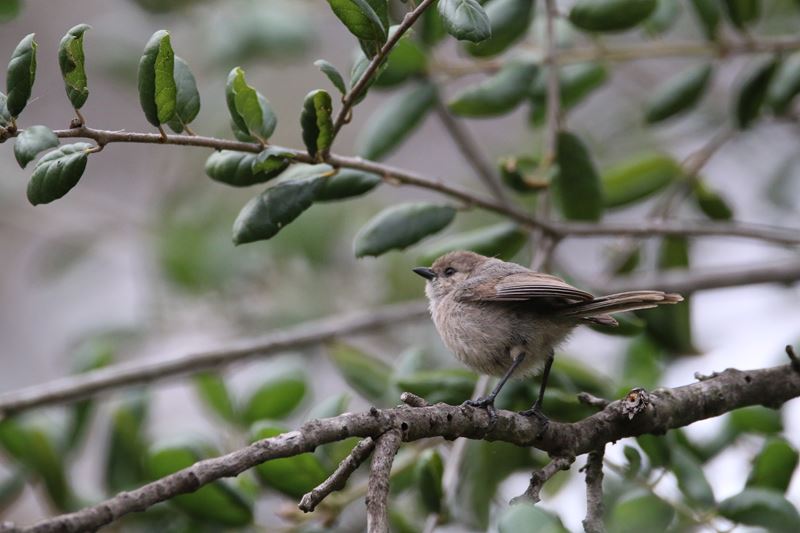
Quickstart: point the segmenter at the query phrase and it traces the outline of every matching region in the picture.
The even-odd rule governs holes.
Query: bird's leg
[[[489,413],[490,419],[490,425],[492,426],[496,423],[497,415],[494,406],[494,402],[498,394],[515,370],[522,362],[526,355],[525,351],[520,350],[514,359],[510,367],[488,396],[472,400],[465,401],[462,405],[466,405],[474,407],[485,407]]]
[[[545,364],[542,376],[538,397],[531,409],[518,413],[524,416],[533,416],[540,420],[543,425],[542,434],[550,420],[542,413],[542,406],[544,395],[546,389],[550,371],[554,360],[554,353],[551,349]]]

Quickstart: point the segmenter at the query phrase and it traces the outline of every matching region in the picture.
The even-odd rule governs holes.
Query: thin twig
[[[605,533],[605,528],[603,519],[604,511],[602,485],[603,481],[603,461],[605,444],[596,450],[589,453],[585,467],[587,509],[585,518],[582,522],[584,529],[586,533]]]
[[[568,470],[576,458],[571,455],[566,456],[559,456],[553,457],[551,461],[540,470],[535,471],[532,475],[529,484],[524,493],[512,499],[510,503],[513,504],[525,502],[536,503],[540,501],[540,492],[545,483],[551,479],[558,472],[564,470]]]
[[[366,500],[367,514],[367,533],[389,533],[388,499],[389,495],[389,480],[392,464],[401,442],[401,434],[399,430],[393,429],[378,437],[372,461]]]
[[[587,392],[581,392],[576,396],[580,403],[596,408],[600,410],[604,409],[611,403],[610,401],[593,395]]]
[[[339,465],[335,471],[322,483],[311,491],[303,496],[298,506],[300,510],[307,513],[313,511],[320,502],[331,493],[342,489],[352,474],[369,456],[375,448],[375,442],[371,437],[367,437],[359,442]]]

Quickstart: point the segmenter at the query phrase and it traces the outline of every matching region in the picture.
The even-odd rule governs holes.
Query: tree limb
[[[585,467],[587,506],[586,518],[582,522],[584,529],[586,533],[605,533],[605,528],[603,519],[604,511],[602,486],[603,480],[603,461],[605,444],[596,450],[589,453]]]
[[[401,443],[401,432],[395,428],[378,437],[372,461],[366,500],[367,514],[367,533],[389,533],[388,501],[389,493],[389,480],[392,464]]]
[[[308,493],[303,496],[299,505],[299,509],[306,513],[312,512],[321,501],[331,493],[342,489],[353,472],[368,458],[375,448],[375,442],[371,437],[367,437],[359,442],[339,465],[335,471],[321,484]]]
[[[545,483],[551,479],[554,475],[563,470],[568,470],[576,458],[571,455],[555,456],[547,465],[540,470],[535,471],[530,478],[529,484],[524,493],[512,499],[510,503],[513,505],[518,503],[527,502],[534,504],[540,502],[540,492]]]

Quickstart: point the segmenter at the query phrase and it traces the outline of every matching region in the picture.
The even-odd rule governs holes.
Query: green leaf
[[[444,27],[448,33],[457,39],[475,42],[481,42],[491,37],[492,29],[488,15],[477,0],[438,0],[438,10]]]
[[[342,76],[333,64],[327,61],[322,59],[314,61],[314,65],[318,67],[328,78],[335,87],[342,95],[346,94],[347,90]]]
[[[319,176],[313,176],[309,178],[286,181],[268,189],[250,200],[242,209],[237,217],[233,227],[233,242],[238,245],[270,238],[295,219],[304,211],[311,206],[324,182]]]
[[[4,0],[0,2],[0,22],[6,22],[11,20],[18,16],[22,9],[23,5],[22,0]]]
[[[704,474],[701,463],[695,457],[679,446],[675,446],[672,451],[671,458],[672,469],[677,479],[679,489],[688,500],[701,508],[709,508],[715,506],[715,500],[713,491]]]
[[[0,482],[0,513],[5,513],[6,509],[13,505],[22,494],[26,486],[26,477],[21,469],[10,472],[10,475],[4,477]]]
[[[701,99],[709,83],[712,71],[711,65],[704,64],[691,67],[675,75],[659,86],[646,103],[645,118],[646,123],[656,123],[685,112],[693,108]]]
[[[106,489],[110,492],[115,493],[138,486],[147,479],[146,467],[147,447],[145,428],[148,411],[147,396],[142,393],[136,393],[127,397],[125,401],[112,412],[108,443],[106,451],[104,478]]]
[[[268,146],[258,154],[252,162],[252,170],[254,174],[264,173],[269,175],[269,179],[280,175],[288,167],[290,160],[294,158],[295,154],[273,146]]]
[[[288,167],[289,161],[278,156],[268,157],[264,155],[259,163],[259,154],[223,150],[212,153],[207,160],[205,166],[206,174],[213,180],[237,187],[244,187],[268,181],[280,175]]]
[[[299,406],[306,394],[307,388],[306,377],[300,370],[291,370],[272,377],[259,386],[244,403],[242,414],[243,419],[249,424],[264,419],[281,419],[286,417]]]
[[[192,380],[194,387],[196,393],[204,403],[209,408],[223,419],[229,422],[235,423],[239,421],[236,408],[223,378],[216,374],[211,372],[203,372],[194,376]]]
[[[403,249],[445,228],[455,218],[456,210],[451,206],[426,203],[405,203],[385,209],[369,221],[361,229],[356,236],[354,242],[354,249],[356,257],[370,256],[377,256],[394,249]]]
[[[540,159],[526,156],[518,156],[516,157],[507,157],[500,160],[500,177],[504,184],[516,192],[522,194],[534,194],[539,192],[548,187],[558,173],[558,167],[555,165],[550,165],[547,169],[544,175],[540,175]]]
[[[176,85],[177,90],[176,103],[176,111],[174,116],[168,123],[169,127],[177,133],[183,132],[186,126],[194,120],[199,112],[200,108],[200,98],[195,79],[187,63],[179,57],[175,55],[174,60],[174,71],[173,75]]]
[[[34,205],[51,202],[62,197],[77,184],[81,177],[85,168],[88,156],[88,150],[92,149],[93,145],[89,143],[75,143],[65,145],[46,154],[37,163],[28,185],[27,196],[30,202]]]
[[[693,196],[699,208],[710,218],[716,220],[730,220],[733,216],[733,211],[724,198],[717,192],[711,189],[702,181],[698,180],[693,185],[692,190]]]
[[[336,201],[362,195],[370,191],[382,182],[382,178],[379,175],[354,169],[341,169],[334,175],[326,178],[317,193],[315,200],[317,202]]]
[[[421,42],[426,48],[430,48],[436,45],[447,35],[443,18],[436,9],[426,9],[417,25],[417,31]],[[440,2],[436,5],[441,6],[443,2]]]
[[[311,157],[318,158],[330,148],[334,136],[332,115],[332,103],[330,95],[325,90],[316,90],[309,93],[305,98],[300,120],[302,128],[302,135],[304,143]]]
[[[83,46],[84,33],[92,27],[85,24],[79,24],[70,29],[60,42],[58,53],[58,59],[68,98],[75,109],[81,109],[88,97],[88,81],[85,70],[85,60]]]
[[[657,7],[644,23],[644,27],[648,34],[654,36],[658,36],[663,34],[670,30],[676,23],[680,15],[680,9],[681,5],[678,0],[657,0]]]
[[[798,451],[787,441],[781,437],[770,437],[765,442],[760,452],[753,460],[753,465],[747,481],[747,488],[757,488],[772,489],[782,493],[786,491],[791,483],[792,477],[798,464]]]
[[[351,92],[355,87],[367,70],[370,64],[370,59],[359,50],[354,60],[350,73],[350,80],[349,84]],[[366,85],[353,100],[353,104],[356,105],[362,101],[366,97],[368,90],[375,82],[375,81],[385,67],[387,62],[382,62],[375,73],[368,79]]]
[[[645,336],[640,336],[630,344],[626,352],[623,364],[623,377],[621,386],[626,391],[636,387],[641,387],[650,391],[658,385],[663,371],[662,354],[658,347],[652,340]]]
[[[169,33],[164,30],[159,30],[152,35],[145,48],[138,67],[138,85],[140,104],[148,121],[154,126],[158,127],[172,119],[176,111],[177,101],[177,88],[174,77],[174,53],[171,46]]]
[[[460,91],[448,104],[451,111],[458,115],[473,117],[490,117],[504,114],[509,112],[519,105],[526,97],[530,86],[537,74],[538,68],[535,64],[518,62],[509,62],[499,72],[475,85],[469,86]]]
[[[800,92],[800,54],[796,53],[786,59],[780,66],[769,86],[767,97],[767,103],[776,115],[786,115],[791,109],[791,104],[796,95]]]
[[[697,354],[697,349],[693,346],[690,310],[691,298],[686,297],[685,301],[672,306],[661,306],[657,308],[642,311],[640,315],[647,321],[647,333],[663,348],[675,354]],[[682,237],[665,237],[662,242],[659,254],[659,267],[663,270],[676,268],[689,269],[689,251],[687,239]]]
[[[431,83],[422,83],[410,89],[395,95],[370,116],[367,122],[361,131],[356,142],[358,154],[367,159],[376,160],[386,156],[399,146],[416,128],[422,121],[435,102],[436,96],[436,89]]]
[[[795,507],[781,493],[767,489],[749,488],[734,496],[722,501],[719,506],[719,513],[726,518],[736,523],[764,527],[770,532],[781,533],[788,533],[800,530],[800,515]]]
[[[293,498],[300,498],[325,480],[329,474],[314,453],[304,453],[290,457],[269,460],[257,466],[255,470],[258,477],[265,485],[281,492]],[[273,437],[288,432],[286,428],[278,427],[267,423],[263,423],[255,426],[252,430],[252,442]]]
[[[608,78],[608,71],[604,65],[593,62],[586,62],[561,66],[558,71],[558,78],[561,109],[568,110],[578,105],[596,89],[602,86]],[[538,75],[531,89],[531,119],[534,124],[540,124],[544,122],[546,116],[547,102],[547,80],[548,74],[546,70],[540,70]]]
[[[417,76],[424,74],[428,65],[428,56],[418,43],[413,40],[410,33],[405,33],[391,50],[386,60],[385,65],[379,76],[375,78],[375,86],[384,87],[390,87],[395,86]],[[389,34],[392,35],[398,30],[400,26],[391,26]]]
[[[766,99],[771,79],[776,71],[779,63],[773,58],[758,62],[746,75],[741,85],[737,95],[735,113],[739,128],[745,129],[752,125],[760,115],[764,103]]]
[[[15,141],[14,148],[14,155],[20,167],[25,168],[27,164],[33,160],[39,153],[49,148],[52,148],[59,145],[59,140],[50,128],[41,125],[32,126],[20,132]]]
[[[277,124],[277,120],[268,100],[246,82],[244,70],[236,66],[229,74],[226,85],[226,99],[229,111],[234,124],[239,131],[262,142],[266,142],[274,131]]]
[[[563,525],[559,518],[551,512],[546,511],[529,503],[522,503],[511,505],[504,511],[499,520],[498,525],[498,533],[567,533],[568,531]]]
[[[648,457],[651,467],[656,468],[669,466],[671,458],[671,449],[667,441],[666,437],[649,434],[645,434],[636,438],[638,444]]]
[[[691,5],[706,38],[713,41],[717,38],[718,31],[721,18],[721,12],[717,0],[691,0]]]
[[[669,156],[661,154],[648,154],[636,156],[617,165],[604,172],[602,176],[604,207],[611,208],[625,206],[652,195],[660,191],[683,176],[683,172],[679,163]]]
[[[370,402],[380,405],[385,404],[387,392],[390,384],[391,368],[383,361],[345,344],[339,343],[330,344],[329,350],[330,358],[346,382],[360,395]]]
[[[81,344],[74,356],[73,373],[83,373],[105,367],[111,364],[115,360],[116,345],[112,338],[107,336],[96,336]],[[88,428],[95,404],[95,400],[91,398],[86,398],[75,403],[71,406],[68,418],[65,442],[66,451],[72,451],[79,445]]]
[[[476,57],[485,57],[499,54],[525,35],[529,27],[534,14],[534,2],[530,0],[494,0],[486,6],[486,11],[490,24],[490,36],[478,43],[468,43],[466,47],[467,52]]]
[[[726,15],[733,25],[739,29],[742,30],[758,21],[760,17],[761,11],[760,0],[723,0],[722,4],[725,8]]]
[[[36,56],[37,44],[34,40],[35,34],[31,33],[21,40],[13,52],[7,69],[6,82],[7,93],[6,108],[9,114],[15,118],[23,111],[31,95],[36,73]]]
[[[645,531],[666,531],[674,516],[674,509],[667,503],[652,494],[644,494],[627,498],[616,505],[610,512],[608,530],[617,533],[639,533]]]
[[[4,128],[11,124],[12,118],[8,110],[6,105],[7,101],[6,95],[0,91],[0,128]]]
[[[751,433],[756,433],[768,435],[772,435],[783,431],[781,411],[760,406],[752,406],[734,410],[729,414],[728,421],[728,426],[734,434]]]
[[[649,18],[656,8],[657,0],[577,0],[570,11],[569,18],[573,25],[583,30],[594,32],[615,32],[629,30]]]
[[[441,456],[438,451],[431,449],[423,451],[414,468],[414,475],[416,484],[423,506],[428,513],[439,513],[442,508],[444,494],[442,485],[443,463]]]
[[[641,469],[642,461],[641,455],[637,449],[631,446],[626,445],[623,450],[624,455],[627,461],[627,464],[625,468],[625,479],[635,479]]]
[[[219,526],[240,527],[250,524],[253,519],[252,503],[235,485],[227,480],[219,480],[206,485],[191,493],[178,495],[170,500],[170,504],[180,509],[194,519],[203,522],[210,522]],[[203,458],[194,445],[174,445],[157,447],[149,455],[147,463],[150,477],[155,480],[190,466]]]
[[[559,172],[553,181],[553,192],[562,214],[569,219],[590,220],[597,220],[601,217],[603,209],[602,185],[590,154],[585,146],[579,138],[570,132],[559,132],[557,143],[557,161],[559,168]]]
[[[397,386],[403,391],[407,391],[422,397],[430,403],[444,402],[450,404],[458,404],[470,399],[478,377],[473,373],[464,369],[438,369],[436,370],[424,370],[396,379]]]
[[[424,249],[419,257],[418,262],[424,265],[432,264],[435,259],[449,252],[457,250],[469,250],[490,257],[497,257],[503,260],[510,260],[527,242],[528,234],[514,223],[501,223],[449,236],[432,243]]]
[[[387,29],[380,17],[373,8],[371,4],[365,0],[327,0],[336,16],[341,20],[351,33],[360,39],[371,41],[376,41],[385,42],[387,35]]]

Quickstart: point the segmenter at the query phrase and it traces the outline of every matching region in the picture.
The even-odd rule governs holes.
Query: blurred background
[[[166,358],[219,346],[304,321],[423,297],[423,281],[411,273],[427,243],[377,258],[354,259],[351,240],[360,227],[383,207],[408,199],[440,199],[425,191],[385,186],[354,202],[316,205],[271,240],[234,248],[229,234],[237,212],[261,188],[233,189],[208,179],[203,171],[209,149],[114,143],[90,158],[82,181],[65,199],[33,208],[24,196],[31,169],[19,169],[8,141],[0,150],[0,393],[45,382],[93,365],[145,358]],[[272,143],[301,148],[299,114],[306,92],[331,86],[312,61],[323,57],[347,73],[358,45],[322,1],[274,0],[179,1],[123,0],[28,1],[17,15],[0,24],[0,56],[8,57],[21,38],[34,31],[40,48],[33,98],[19,121],[21,127],[42,123],[54,129],[67,128],[73,116],[59,73],[56,51],[63,33],[80,22],[93,26],[84,38],[90,95],[83,112],[89,126],[108,130],[153,131],[140,111],[135,72],[144,45],[155,30],[168,28],[175,51],[190,64],[197,79],[203,109],[192,127],[197,134],[231,138],[223,90],[228,71],[238,64],[246,70],[248,81],[269,99],[279,119]],[[60,457],[65,480],[21,485],[22,474],[13,458],[0,455],[0,517],[23,525],[58,511],[52,487],[61,486],[80,502],[91,502],[147,476],[115,463],[124,447],[156,448],[189,441],[213,455],[245,444],[250,430],[221,419],[194,379],[177,379],[140,389],[103,395],[76,445]],[[631,384],[632,350],[645,350],[646,385],[676,386],[692,382],[694,372],[708,373],[728,367],[755,368],[785,363],[784,345],[800,340],[800,301],[796,286],[761,285],[699,292],[691,301],[691,341],[698,354],[681,357],[664,354],[641,338],[612,337],[585,328],[574,335],[559,358],[564,383],[616,393]],[[679,160],[700,148],[731,123],[732,97],[755,57],[742,55],[715,62],[713,85],[692,115],[656,128],[643,126],[642,108],[655,85],[699,59],[662,59],[609,64],[604,82],[570,111],[566,124],[588,144],[600,170],[640,153],[664,152]],[[380,397],[341,376],[342,361],[362,355],[385,363],[388,374],[398,361],[424,369],[457,368],[426,317],[411,323],[347,339],[347,345],[309,349],[220,370],[234,404],[245,406],[263,385],[281,379],[302,383],[295,402],[282,409],[274,427],[294,428],[327,399],[326,413],[397,403],[397,397]],[[766,120],[728,140],[713,156],[701,174],[730,203],[736,220],[799,228],[800,187],[797,123]],[[388,158],[386,162],[487,194],[434,113]],[[795,447],[800,446],[800,405],[795,401],[783,409],[773,428],[727,441],[703,466],[718,501],[739,492],[747,479],[748,463],[762,447],[764,432],[778,431]],[[543,135],[525,107],[501,118],[463,121],[489,159],[539,153]],[[754,241],[728,238],[704,238],[691,242],[691,272],[796,259],[796,251]],[[557,248],[554,260],[575,283],[601,292],[616,240],[568,240]],[[256,500],[254,529],[268,531],[294,527],[292,490],[256,491],[254,478],[245,475],[236,486]],[[584,507],[583,480],[573,467],[539,504],[558,513],[569,530],[579,529]],[[355,154],[358,134],[372,113],[402,88],[373,88],[337,141],[335,153]],[[636,30],[607,40],[622,44],[671,39],[702,41],[702,32],[683,2],[676,2],[679,12],[667,35],[650,36]],[[800,19],[792,1],[766,1],[757,35],[795,35]],[[71,409],[52,408],[26,415],[24,424],[60,439],[77,414]],[[684,432],[699,447],[709,447],[735,426],[729,416],[694,424]],[[544,458],[528,454],[499,485],[498,503],[523,491],[532,466]],[[449,234],[502,221],[494,215],[473,211],[460,214]],[[192,528],[190,519],[164,518],[154,509],[155,522],[126,522],[125,528]],[[362,503],[347,507],[338,528],[359,531],[364,518]],[[489,447],[472,450],[472,467],[487,466],[508,452]],[[435,58],[444,65],[464,56],[452,38],[436,48]],[[607,214],[608,219],[635,220],[648,212],[647,202]],[[460,370],[448,375],[458,397],[474,385],[474,377]],[[480,79],[481,75],[441,79],[447,95]],[[543,29],[538,14],[523,54],[536,55]],[[657,486],[666,499],[681,499],[674,477],[668,474]],[[656,243],[648,243],[639,272],[653,270]],[[621,465],[630,459],[620,443],[606,451],[610,460]],[[794,476],[786,496],[800,506],[800,476]],[[481,529],[485,518],[448,526],[449,530]],[[698,219],[697,207],[686,202],[676,216]],[[583,39],[563,24],[558,35],[566,41]],[[514,258],[529,265],[531,250],[527,244]],[[525,209],[534,205],[530,197],[518,197]],[[607,483],[625,484],[612,472]]]

